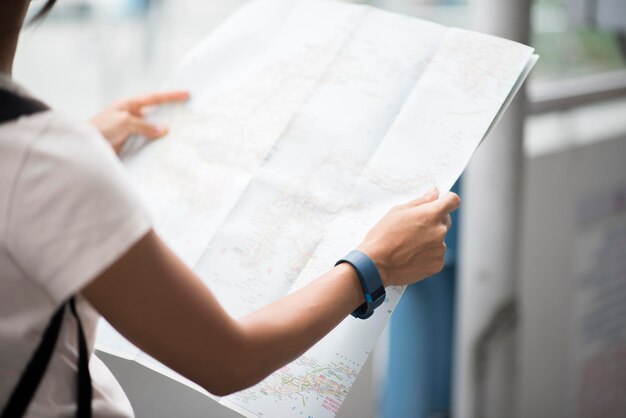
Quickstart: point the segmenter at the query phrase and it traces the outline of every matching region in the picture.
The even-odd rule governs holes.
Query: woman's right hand
[[[183,102],[189,99],[189,93],[186,91],[164,91],[150,94],[143,96],[121,100],[108,107],[93,117],[90,121],[100,132],[113,148],[116,153],[119,154],[128,138],[132,135],[141,135],[147,139],[157,139],[165,135],[168,131],[167,127],[157,126],[144,119],[144,113],[146,109],[151,107],[170,103]]]
[[[460,206],[460,197],[452,192],[440,197],[436,189],[433,189],[425,195],[405,204],[392,208],[368,233],[358,249],[368,255],[374,262],[378,268],[385,286],[412,284],[422,279],[439,272],[443,267],[446,248],[445,237],[451,225],[450,214]]]

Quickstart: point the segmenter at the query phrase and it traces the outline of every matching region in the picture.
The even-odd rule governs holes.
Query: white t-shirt
[[[0,124],[0,411],[4,408],[29,359],[40,342],[43,331],[58,308],[122,255],[150,229],[150,221],[125,176],[124,169],[109,145],[94,127],[70,120],[53,111],[47,111]],[[77,325],[74,317],[66,310],[56,348],[44,377],[27,412],[28,417],[74,417],[76,405],[77,353]],[[83,297],[77,296],[77,306],[87,338],[93,387],[93,417],[133,417],[130,403],[112,374],[96,356],[92,355],[98,314]],[[0,88],[19,89],[5,78],[0,80]]]

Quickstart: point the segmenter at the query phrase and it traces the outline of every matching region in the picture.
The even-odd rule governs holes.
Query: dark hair
[[[44,18],[50,11],[56,2],[56,0],[48,0],[44,5],[35,15],[30,21],[29,24],[35,23],[35,22]]]

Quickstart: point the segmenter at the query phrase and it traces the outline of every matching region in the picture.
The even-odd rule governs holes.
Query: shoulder
[[[6,200],[24,204],[37,206],[46,202],[56,206],[60,199],[76,202],[88,202],[124,200],[135,204],[132,191],[121,163],[110,146],[95,128],[87,123],[76,121],[52,110],[34,115],[18,119],[13,128],[14,132],[8,140],[9,153],[14,155],[14,169],[12,183]]]
[[[133,193],[126,179],[126,173],[113,150],[96,128],[87,123],[74,120],[58,112],[50,111],[41,117],[47,117],[47,123],[28,141],[16,183],[16,188],[40,198],[48,195],[65,196],[78,195],[82,198],[96,199],[98,193],[123,196]],[[25,119],[24,126],[29,123]]]
[[[35,167],[38,173],[44,173],[48,169],[91,172],[98,172],[101,166],[116,167],[121,165],[113,151],[99,133],[96,128],[86,123],[73,120],[55,111],[49,110],[43,112],[21,117],[8,123],[0,124],[0,158],[4,164],[3,170],[5,179],[9,177],[5,171],[10,168],[12,177],[22,177]]]
[[[46,112],[49,120],[46,126],[31,141],[28,159],[30,164],[35,160],[44,160],[54,164],[60,164],[74,170],[81,170],[87,173],[93,171],[97,172],[102,165],[119,168],[121,165],[113,150],[95,127],[85,122],[77,121],[55,111]]]
[[[100,271],[119,256],[150,227],[149,219],[132,187],[120,162],[110,146],[94,127],[71,119],[53,111],[16,121],[23,124],[34,123],[33,117],[48,118],[44,128],[40,130],[25,143],[15,147],[24,149],[19,168],[15,175],[5,218],[5,245],[30,278],[40,282],[57,300],[61,300]]]

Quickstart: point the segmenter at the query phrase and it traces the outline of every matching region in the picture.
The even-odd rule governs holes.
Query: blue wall
[[[393,315],[390,325],[390,339],[389,358],[386,383],[384,389],[381,415],[386,418],[423,418],[446,417],[450,415],[453,335],[454,329],[458,214],[452,215],[453,225],[446,240],[448,247],[445,266],[442,272],[410,287],[406,291]],[[458,185],[452,189],[458,191]]]

